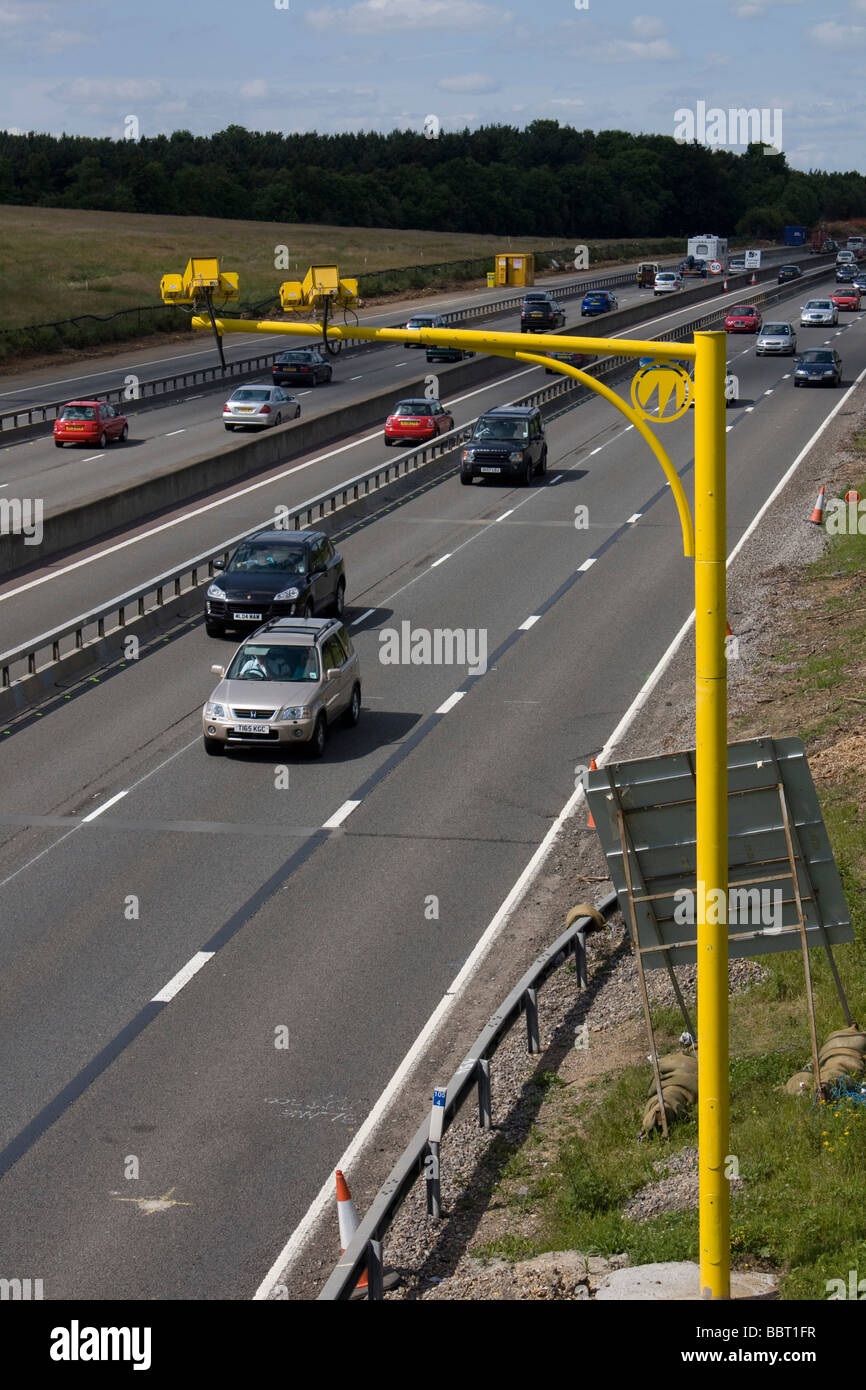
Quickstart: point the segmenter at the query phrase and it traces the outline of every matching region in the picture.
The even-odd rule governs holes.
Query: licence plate
[[[495,474],[499,474],[503,470],[498,466],[482,466],[479,471],[482,473]]]
[[[262,621],[262,614],[253,612],[238,612],[233,615],[234,621]]]
[[[83,426],[79,424],[69,424],[64,427],[70,430],[82,430]]]
[[[235,733],[258,734],[267,734],[269,731],[269,725],[265,724],[249,723],[234,725]]]
[[[401,426],[418,426],[420,423],[420,419],[406,418],[402,418],[400,422]]]
[[[235,413],[255,413],[255,408],[253,407],[235,407]]]
[[[543,314],[539,311],[531,311],[530,317],[534,318],[543,317]]]

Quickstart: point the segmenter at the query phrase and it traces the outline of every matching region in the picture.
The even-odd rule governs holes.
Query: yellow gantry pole
[[[730,1296],[729,1189],[726,1167],[729,1132],[728,989],[728,943],[727,910],[719,912],[717,904],[728,901],[726,618],[726,541],[725,400],[726,342],[724,333],[695,333],[695,555],[697,962],[700,1293],[701,1298],[724,1299]]]

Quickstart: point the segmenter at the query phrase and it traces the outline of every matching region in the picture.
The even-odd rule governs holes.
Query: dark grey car
[[[268,530],[260,532],[241,543],[224,566],[216,561],[214,579],[207,591],[205,601],[206,632],[212,636],[223,636],[227,627],[259,626],[273,618],[298,615],[307,618],[326,612],[342,617],[346,584],[343,558],[326,535],[315,531]]]

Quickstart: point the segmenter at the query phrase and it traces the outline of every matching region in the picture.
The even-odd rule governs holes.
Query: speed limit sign
[[[711,261],[709,267],[710,273],[715,274],[721,273],[722,269],[721,263],[717,261]]]

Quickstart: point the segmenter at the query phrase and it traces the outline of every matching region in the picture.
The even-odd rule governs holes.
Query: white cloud
[[[558,98],[549,100],[548,105],[553,107],[568,108],[582,107],[586,104],[584,100],[579,98]]]
[[[667,39],[659,38],[645,42],[615,39],[587,45],[582,49],[582,56],[591,61],[602,63],[613,63],[671,61],[680,58],[681,54]]]
[[[447,91],[463,93],[482,93],[500,90],[500,84],[490,77],[479,73],[474,73],[442,78],[436,82],[437,88]]]
[[[646,15],[640,15],[633,18],[631,22],[631,30],[641,38],[653,38],[662,35],[665,29],[663,22],[658,18]]]
[[[778,7],[795,6],[805,4],[808,0],[735,0],[731,7],[735,16],[742,19],[751,19],[760,17],[772,9]]]
[[[75,106],[84,105],[101,108],[108,106],[135,102],[146,104],[157,102],[167,95],[161,79],[120,79],[79,77],[55,87],[49,94],[54,100]]]
[[[370,33],[388,33],[398,30],[464,30],[488,28],[493,32],[502,25],[513,21],[512,12],[475,0],[360,0],[346,9],[328,7],[316,8],[306,13],[305,22],[311,29],[332,31],[345,30]]]
[[[861,25],[839,24],[834,19],[815,26],[809,30],[809,37],[822,47],[833,49],[844,49],[861,42],[866,34],[866,28]]]
[[[252,100],[263,99],[267,97],[269,92],[269,87],[268,83],[261,79],[256,79],[242,83],[239,89],[239,94],[243,100]]]

